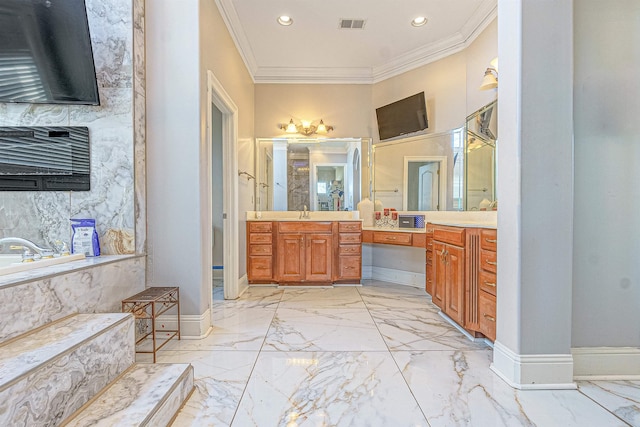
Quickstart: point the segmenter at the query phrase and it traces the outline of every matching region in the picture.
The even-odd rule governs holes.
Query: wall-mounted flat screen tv
[[[411,133],[427,129],[428,127],[427,113],[424,92],[419,93],[376,109],[376,114],[380,141]]]
[[[99,105],[99,95],[87,16],[84,0],[0,0],[0,102],[10,102],[54,104],[74,104]]]

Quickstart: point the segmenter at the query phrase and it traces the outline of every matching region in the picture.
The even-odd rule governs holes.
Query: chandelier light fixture
[[[314,134],[326,134],[330,131],[334,130],[334,127],[329,125],[325,125],[322,118],[317,126],[308,121],[302,121],[300,125],[295,123],[291,118],[289,124],[278,124],[278,128],[283,130],[288,133],[298,133],[307,136]]]

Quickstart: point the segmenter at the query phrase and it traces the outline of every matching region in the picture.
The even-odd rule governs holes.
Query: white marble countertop
[[[426,233],[426,229],[424,228],[399,228],[381,227],[377,227],[373,226],[375,227],[363,227],[362,230],[365,231],[379,231],[390,232],[411,233]]]
[[[429,222],[436,225],[442,225],[459,227],[472,228],[480,228],[497,229],[497,225],[495,222],[481,221],[472,221],[450,220],[434,220]]]
[[[246,216],[246,221],[300,221],[304,222],[323,221],[361,221],[358,211],[312,211],[308,212],[310,218],[300,218],[300,211],[264,211],[260,212],[252,211],[247,211]]]

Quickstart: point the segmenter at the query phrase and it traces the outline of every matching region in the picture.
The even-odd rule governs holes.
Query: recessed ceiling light
[[[293,21],[291,17],[286,15],[281,15],[283,16],[278,17],[277,21],[280,25],[285,26],[290,26],[293,22]]]
[[[420,17],[417,17],[411,21],[411,25],[415,27],[419,27],[425,25],[427,22],[427,18],[422,16],[418,16]]]

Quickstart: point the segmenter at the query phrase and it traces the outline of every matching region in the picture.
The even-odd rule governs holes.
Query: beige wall
[[[285,123],[291,118],[298,121],[324,119],[325,123],[333,125],[337,128],[328,136],[343,137],[372,137],[376,143],[378,138],[375,108],[379,107],[417,93],[424,91],[426,96],[429,125],[428,133],[442,132],[463,126],[466,116],[496,98],[496,90],[482,91],[477,90],[490,60],[497,56],[497,20],[494,20],[464,51],[372,85],[259,84],[255,85],[255,134],[260,137],[272,137],[284,134],[277,127],[277,123]]]
[[[420,92],[424,91],[427,105],[427,116],[429,124],[427,133],[436,133],[446,131],[464,125],[466,108],[466,69],[465,54],[461,52],[435,62],[378,83],[373,86],[372,106],[370,112],[375,124],[375,109],[382,106]],[[374,142],[378,141],[377,129],[373,134]]]
[[[299,123],[302,119],[316,122],[323,118],[325,124],[334,126],[335,130],[327,135],[331,137],[366,137],[372,135],[372,127],[376,124],[371,122],[371,95],[372,89],[371,85],[289,84],[256,84],[255,89],[255,132],[258,137],[272,137],[284,135],[283,131],[277,128],[278,123],[286,123],[292,118]]]
[[[482,91],[478,89],[483,79],[485,70],[490,66],[490,61],[498,56],[497,49],[498,32],[497,29],[497,20],[494,20],[471,44],[464,52],[466,60],[466,86],[467,90],[466,99],[466,115],[469,115],[497,98],[497,89]]]
[[[199,3],[200,37],[200,83],[201,89],[200,107],[203,129],[206,124],[207,98],[207,70],[211,70],[238,107],[238,138],[254,138],[254,85],[251,77],[247,70],[243,61],[239,54],[214,1],[200,1]]]

